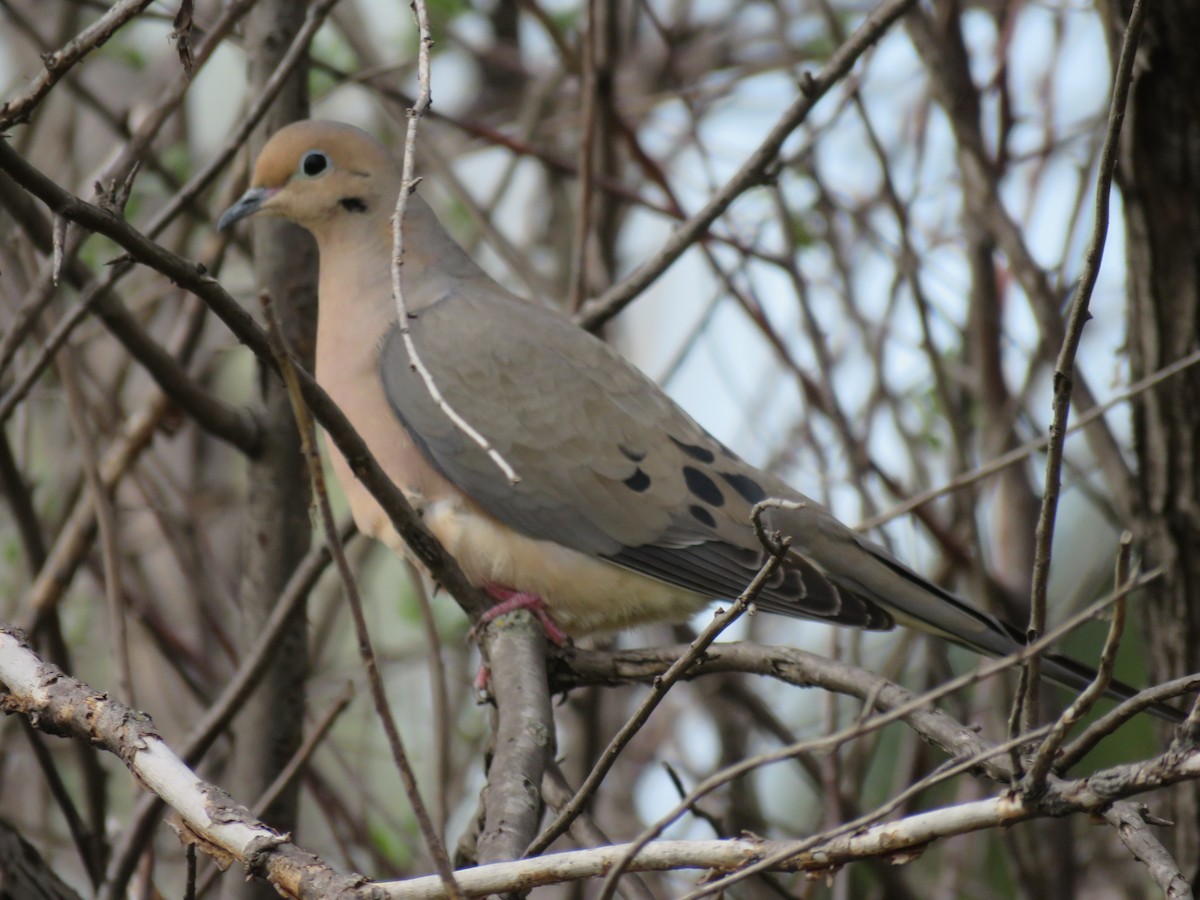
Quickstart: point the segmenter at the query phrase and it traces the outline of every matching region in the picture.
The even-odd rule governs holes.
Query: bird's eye
[[[325,153],[313,150],[306,153],[301,160],[300,169],[300,173],[307,177],[314,177],[319,175],[326,171],[330,166],[330,161],[328,157]]]

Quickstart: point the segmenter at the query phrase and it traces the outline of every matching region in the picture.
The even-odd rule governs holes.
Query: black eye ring
[[[304,154],[300,164],[300,173],[307,177],[315,177],[320,175],[326,171],[330,166],[330,161],[327,155],[321,151],[313,150]]]

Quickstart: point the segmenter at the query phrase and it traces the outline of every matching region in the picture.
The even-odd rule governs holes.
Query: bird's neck
[[[389,210],[378,210],[358,221],[350,220],[334,231],[317,235],[320,252],[320,266],[317,359],[318,379],[343,369],[346,360],[362,360],[356,367],[374,373],[380,340],[399,317],[393,293],[392,265],[393,239]],[[426,202],[416,193],[410,196],[404,219],[404,239],[401,284],[405,310],[413,315],[455,292],[463,280],[485,277],[460,247],[450,238]]]
[[[313,230],[319,249],[318,313],[316,351],[316,375],[318,381],[343,408],[375,373],[379,339],[397,318],[391,290],[390,253],[386,213],[380,211],[373,215],[342,216],[335,227],[324,231]]]

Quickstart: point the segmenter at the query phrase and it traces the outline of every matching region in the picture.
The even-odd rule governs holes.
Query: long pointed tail
[[[941,636],[976,652],[991,656],[1005,656],[1025,647],[1024,634],[996,618],[970,605],[928,581],[875,545],[860,539],[860,543],[881,566],[868,566],[856,574],[856,587],[868,588],[898,621]],[[1098,673],[1094,668],[1062,655],[1046,654],[1042,657],[1041,676],[1072,690],[1081,691],[1093,682]],[[1165,703],[1156,701],[1145,709],[1153,715],[1170,722],[1182,722],[1186,717],[1184,713]],[[1138,689],[1114,679],[1106,688],[1106,697],[1123,702],[1139,693]]]

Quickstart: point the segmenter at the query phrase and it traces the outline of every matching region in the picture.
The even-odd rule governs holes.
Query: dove
[[[453,241],[418,191],[410,195],[404,220],[401,283],[412,346],[442,399],[436,399],[405,344],[392,291],[392,216],[401,187],[400,167],[387,149],[370,135],[350,125],[309,119],[286,126],[270,137],[256,161],[250,188],[219,218],[219,230],[251,216],[278,216],[309,230],[318,244],[320,262],[315,378],[342,409],[382,466],[469,578],[497,601],[496,612],[524,606],[539,612],[552,638],[618,631],[647,622],[684,620],[718,599],[739,596],[765,562],[766,554],[752,525],[751,511],[762,500],[786,501],[762,512],[763,525],[792,539],[787,554],[754,601],[762,611],[864,629],[917,628],[989,656],[1004,656],[1023,647],[1022,633],[927,580],[774,475],[748,464],[702,428],[650,379],[613,349],[549,306],[518,297],[493,280]],[[403,555],[408,551],[383,511],[332,446],[331,464],[360,530]],[[1072,688],[1082,688],[1094,673],[1063,657],[1045,657],[1042,674]],[[486,447],[451,417],[447,407],[486,440]],[[1135,691],[1118,683],[1109,692],[1123,698]],[[513,471],[509,476],[487,450],[492,449]],[[1179,716],[1164,705],[1159,715]]]

